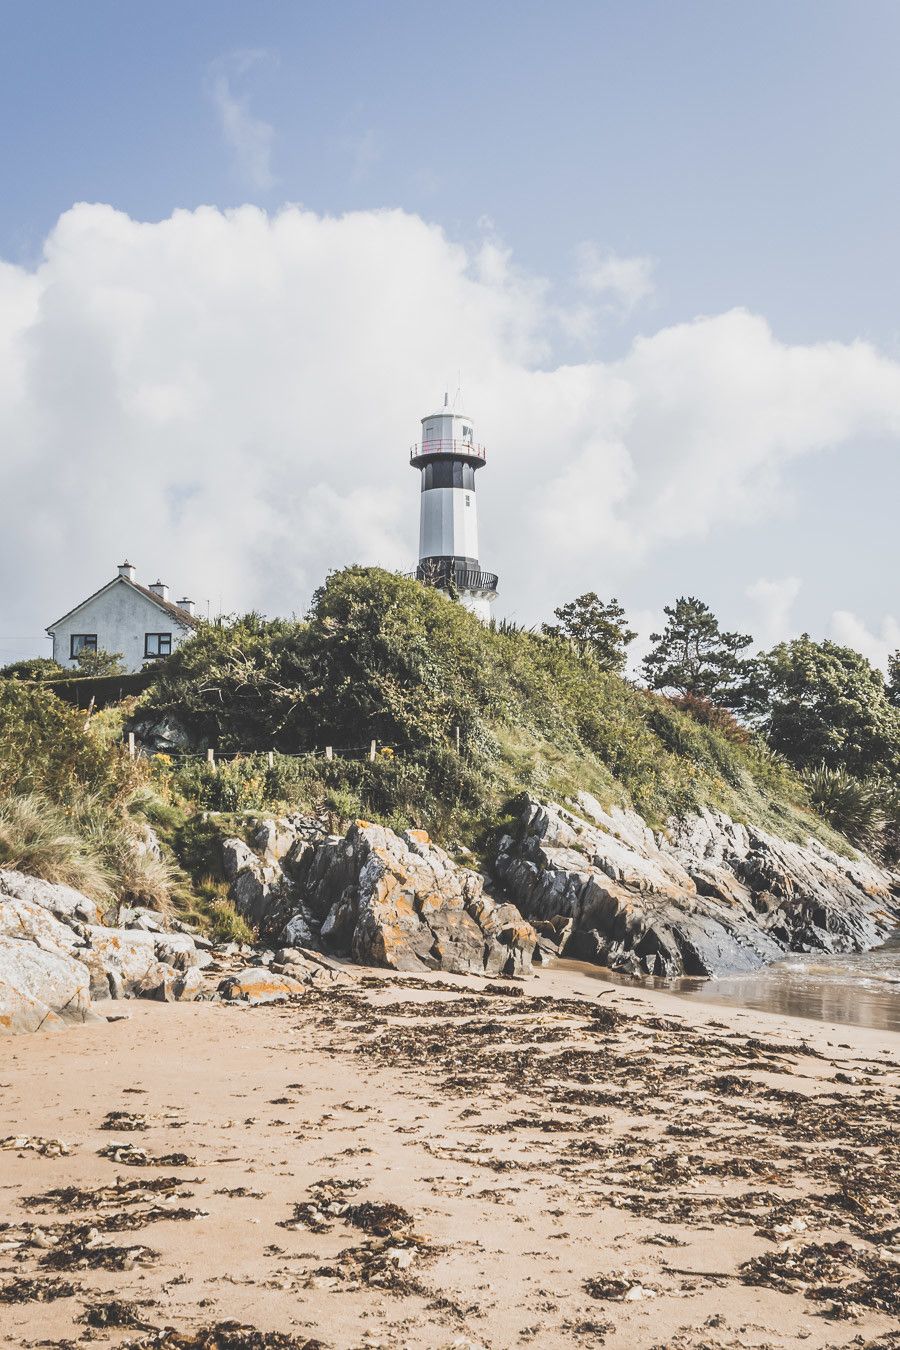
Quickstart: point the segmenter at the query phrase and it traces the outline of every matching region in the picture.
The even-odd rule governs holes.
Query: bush
[[[834,769],[822,765],[806,772],[804,778],[812,804],[819,813],[856,846],[866,850],[873,850],[878,845],[885,823],[878,785],[857,779],[842,769]]]
[[[111,903],[115,897],[113,887],[114,875],[98,849],[77,828],[71,816],[60,806],[38,793],[0,798],[0,866],[18,870],[45,880],[71,886],[101,903]]]
[[[65,881],[104,903],[114,899],[164,909],[168,903],[172,868],[146,848],[145,829],[135,809],[146,786],[146,769],[140,762],[129,759],[121,743],[121,720],[111,711],[88,721],[84,713],[57,699],[50,689],[10,681],[0,682],[0,801],[3,807],[1,856],[5,864],[50,880]]]

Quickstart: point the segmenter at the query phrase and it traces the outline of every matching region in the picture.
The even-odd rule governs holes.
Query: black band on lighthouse
[[[475,471],[471,464],[449,456],[445,458],[432,460],[423,466],[421,472],[421,491],[437,488],[458,488],[470,491],[475,489]]]

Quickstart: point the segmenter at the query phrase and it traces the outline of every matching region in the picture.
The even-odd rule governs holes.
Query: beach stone
[[[71,953],[83,940],[72,927],[56,918],[55,914],[28,896],[24,889],[17,895],[0,894],[0,934],[29,940],[44,950]]]
[[[91,899],[70,886],[46,881],[12,869],[0,869],[0,898],[18,899],[31,905],[36,905],[64,921],[74,921],[96,923],[100,921],[100,914],[97,904]]]
[[[155,961],[132,987],[132,991],[137,997],[153,999],[166,1002],[174,1001],[176,997],[175,990],[178,974],[173,967],[161,962]]]
[[[180,971],[185,971],[192,967],[205,968],[213,959],[208,950],[202,950],[198,948],[193,938],[183,934],[168,934],[156,941],[155,950],[157,960],[165,963]]]
[[[225,1001],[237,1001],[255,1005],[283,1001],[304,992],[304,984],[292,976],[274,973],[265,966],[248,968],[222,979],[218,987],[218,996]]]
[[[110,928],[90,924],[84,929],[85,945],[79,953],[79,957],[91,972],[91,988],[93,996],[99,998],[111,997],[113,988],[122,988],[126,994],[133,992],[157,961],[156,952],[157,934],[143,930]]]
[[[194,1001],[202,994],[204,986],[203,978],[199,968],[192,966],[183,972],[176,975],[173,992],[176,1000],[181,1001]]]

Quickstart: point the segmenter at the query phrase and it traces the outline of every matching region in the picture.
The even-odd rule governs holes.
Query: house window
[[[92,634],[72,634],[70,638],[70,659],[75,659],[82,650],[93,651],[97,651],[97,633]]]
[[[167,656],[171,654],[171,633],[145,633],[145,658],[154,658]]]

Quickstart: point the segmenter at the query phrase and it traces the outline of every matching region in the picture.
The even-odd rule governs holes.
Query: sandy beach
[[[900,1035],[706,1005],[557,970],[520,982],[400,977],[352,968],[352,983],[309,992],[290,1005],[244,1008],[210,1003],[105,1005],[124,1020],[0,1041],[0,1341],[9,1346],[448,1347],[885,1347],[899,1345],[897,1107]]]

